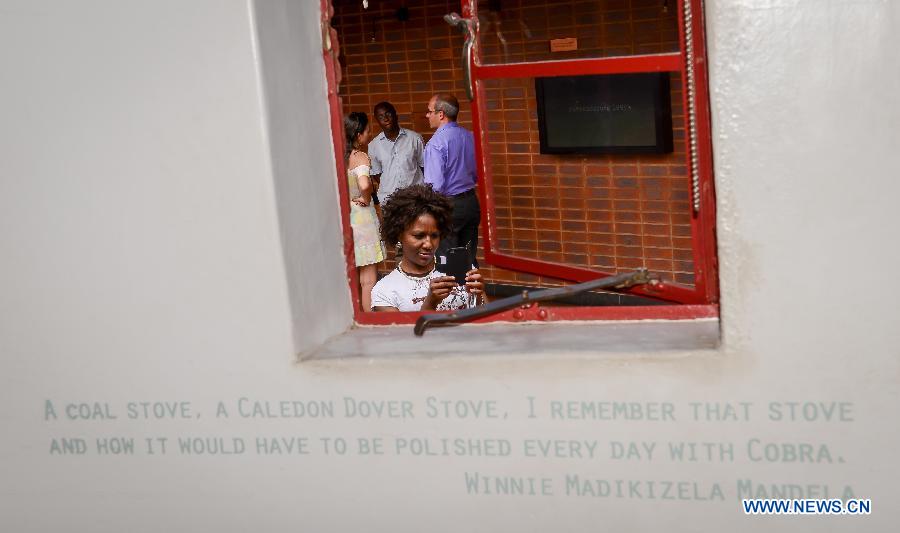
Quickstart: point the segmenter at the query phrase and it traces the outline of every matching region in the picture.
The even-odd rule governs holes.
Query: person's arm
[[[369,154],[370,160],[370,174],[369,174],[373,187],[373,192],[377,193],[380,183],[382,172],[382,163],[377,149],[370,144],[370,152],[374,152]]]
[[[443,173],[444,163],[444,151],[439,148],[434,142],[430,142],[424,149],[424,182],[431,185],[435,191],[443,193],[444,185],[444,177]]]
[[[415,156],[415,161],[421,175],[424,177],[424,142],[421,136],[417,136],[414,144]]]
[[[360,191],[360,195],[352,200],[355,204],[365,207],[371,202],[371,197],[373,190],[368,168],[370,162],[367,155],[358,152],[352,155],[348,164],[354,170],[365,164],[365,172],[360,172],[356,173],[357,184]]]
[[[372,310],[376,312],[399,312],[398,308],[394,306],[394,302],[392,302],[389,292],[385,287],[385,284],[380,281],[373,287],[371,294],[371,302]]]

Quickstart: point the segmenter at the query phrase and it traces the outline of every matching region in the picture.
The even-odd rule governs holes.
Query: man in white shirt
[[[378,195],[382,203],[387,201],[390,195],[396,190],[423,182],[424,157],[423,159],[424,141],[417,132],[399,127],[396,110],[390,102],[379,102],[374,108],[374,117],[383,131],[368,144],[368,154],[371,160],[371,176],[378,184]]]

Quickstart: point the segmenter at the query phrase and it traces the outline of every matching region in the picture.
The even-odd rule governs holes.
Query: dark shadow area
[[[672,305],[670,303],[634,295],[602,291],[593,291],[544,303],[545,306],[641,306]],[[486,283],[486,292],[491,299],[497,299],[520,294],[526,290],[533,290],[537,287],[523,285]]]

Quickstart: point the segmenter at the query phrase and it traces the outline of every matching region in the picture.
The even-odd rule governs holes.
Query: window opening
[[[331,22],[341,35],[340,97],[339,114],[363,110],[371,116],[375,102],[390,100],[397,109],[400,124],[429,138],[432,134],[423,111],[431,94],[446,91],[456,94],[462,105],[459,124],[475,132],[480,169],[479,184],[483,214],[478,258],[491,296],[495,299],[527,289],[567,285],[646,267],[663,282],[654,287],[640,286],[622,295],[597,294],[626,307],[596,307],[597,297],[562,305],[558,318],[639,318],[661,313],[668,317],[715,316],[717,297],[713,196],[701,0],[603,3],[545,0],[405,2],[404,18],[385,2],[372,2],[365,11],[356,0],[333,0],[335,15]],[[632,72],[670,72],[675,150],[665,155],[552,156],[540,154],[533,82],[538,77]],[[458,11],[477,30],[470,56],[471,80],[465,79],[462,57],[466,32],[447,24],[443,15]],[[358,313],[358,323],[413,323],[419,313]],[[469,80],[475,98],[471,105],[464,94]],[[394,267],[390,250],[381,274]],[[497,318],[515,319],[511,310]],[[356,270],[348,266],[348,276],[353,281]]]

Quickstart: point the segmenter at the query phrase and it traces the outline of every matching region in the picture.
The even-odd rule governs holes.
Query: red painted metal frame
[[[672,53],[606,58],[595,58],[481,66],[477,60],[477,47],[472,73],[476,99],[473,103],[473,128],[477,132],[476,155],[481,163],[482,183],[479,192],[485,223],[482,229],[485,260],[490,264],[510,269],[575,281],[584,281],[610,275],[583,268],[521,257],[495,251],[496,238],[495,233],[493,186],[490,152],[485,130],[480,126],[487,115],[485,92],[481,80],[488,79],[663,71],[678,72],[686,85],[686,69],[684,37],[683,3],[679,2],[679,31],[681,52]],[[715,209],[712,182],[711,150],[705,65],[705,51],[701,0],[690,0],[699,28],[693,31],[695,56],[695,95],[702,204],[699,215],[692,214],[692,243],[695,273],[695,287],[670,282],[655,287],[637,286],[628,291],[659,299],[686,304],[704,304],[716,302],[718,298],[715,253]],[[685,158],[689,176],[691,165],[689,146],[690,139],[685,139]],[[684,111],[687,119],[688,97],[686,89],[682,90]],[[463,0],[470,8],[474,8],[474,0]]]
[[[578,282],[590,281],[608,276],[608,274],[601,274],[596,271],[557,263],[546,262],[492,251],[490,255],[489,263],[500,266],[504,264],[513,265],[519,270],[530,272],[554,278]],[[675,303],[694,304],[702,304],[707,303],[695,289],[671,283],[662,283],[654,285],[635,286],[627,291],[629,292]],[[488,260],[487,246],[485,246],[485,256]]]
[[[498,322],[573,320],[627,320],[656,319],[673,320],[718,317],[714,227],[715,215],[708,105],[708,98],[703,27],[701,22],[695,32],[695,98],[697,102],[698,140],[703,148],[700,153],[701,183],[701,209],[692,226],[697,288],[668,284],[653,292],[641,287],[632,290],[655,298],[680,302],[676,305],[627,307],[544,307],[537,305],[511,310],[475,321],[479,323]],[[483,66],[474,57],[472,68],[476,99],[473,103],[473,129],[478,133],[480,142],[476,143],[476,156],[482,163],[482,185],[478,190],[484,213],[484,245],[486,260],[498,266],[576,281],[584,281],[598,278],[598,272],[569,266],[530,260],[493,251],[493,199],[490,193],[491,178],[488,152],[480,117],[486,116],[484,89],[478,80],[484,79],[655,71],[681,72],[684,80],[684,59],[681,53]],[[344,148],[342,110],[338,89],[340,74],[336,66],[337,43],[334,39],[334,50],[323,49],[332,134],[337,174],[346,267],[356,323],[365,325],[413,324],[421,313],[361,313],[357,291],[358,277],[353,250],[352,230],[349,223],[349,213],[343,207],[349,204],[349,191],[343,154]],[[321,0],[323,41],[330,28],[331,0]],[[476,0],[461,0],[463,17],[475,17]],[[695,17],[702,21],[702,0],[686,0],[692,2]],[[683,20],[680,26],[683,50]]]
[[[705,28],[705,16],[702,0],[686,0],[691,2],[692,14],[695,21],[693,35],[694,64],[686,67],[693,67],[694,81],[698,160],[698,176],[700,191],[699,212],[693,213],[692,238],[696,287],[705,297],[707,302],[718,302],[719,295],[717,250],[715,229],[716,211],[713,172],[711,129],[711,119],[709,109],[709,89],[708,82]],[[680,35],[683,50],[685,37],[683,18],[684,11],[679,1]],[[684,96],[684,109],[687,114],[687,91],[682,91]],[[688,155],[687,168],[692,166]]]
[[[717,304],[699,305],[686,305],[682,304],[650,306],[553,307],[530,304],[524,307],[510,310],[472,321],[472,323],[517,322],[538,322],[596,320],[686,320],[694,319],[715,318],[719,317],[719,308]],[[361,325],[377,325],[384,326],[413,324],[422,313],[404,312],[363,313],[356,321]]]
[[[619,73],[653,72],[660,71],[680,71],[683,65],[681,53],[673,53],[619,57],[595,58],[554,61],[546,61],[527,63],[517,63],[497,65],[473,66],[472,73],[480,79],[516,78],[535,76],[536,71],[543,77]]]
[[[346,273],[349,285],[354,312],[354,316],[358,319],[361,315],[361,304],[358,292],[359,280],[355,260],[352,231],[349,220],[349,208],[350,200],[346,164],[343,157],[344,151],[343,114],[340,96],[338,95],[339,75],[337,64],[337,57],[339,50],[338,42],[330,24],[333,11],[331,0],[321,0],[321,15],[320,28],[322,32],[323,50],[323,61],[325,70],[329,108],[329,119],[331,129],[338,186],[344,254],[346,258]],[[331,47],[325,47],[325,39],[331,39]]]

